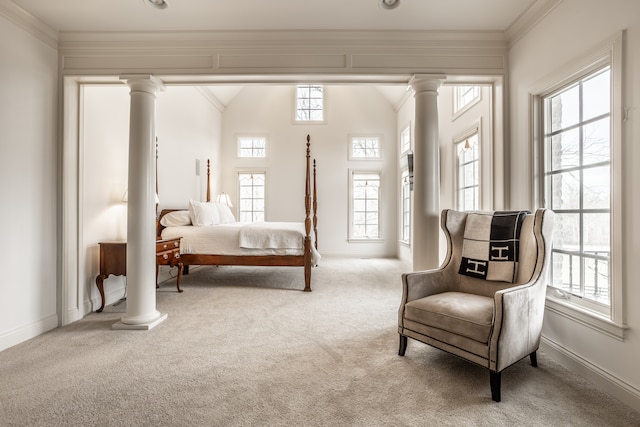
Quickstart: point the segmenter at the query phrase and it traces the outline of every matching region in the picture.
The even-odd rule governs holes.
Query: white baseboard
[[[105,307],[114,303],[118,301],[122,298],[126,296],[126,287],[119,287],[115,289],[105,290]],[[80,317],[81,318],[92,312],[93,312],[100,308],[101,304],[101,299],[99,294],[89,300],[85,301],[83,307],[83,311]]]
[[[54,314],[37,321],[8,332],[0,336],[0,351],[2,351],[13,346],[28,340],[58,327],[58,317]]]
[[[629,384],[620,378],[603,369],[580,356],[564,348],[557,343],[543,336],[541,340],[540,350],[572,371],[577,373],[595,385],[601,390],[609,394],[629,406],[636,411],[640,412],[640,390]]]

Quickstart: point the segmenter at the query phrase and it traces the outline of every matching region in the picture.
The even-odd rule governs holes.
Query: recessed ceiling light
[[[386,10],[390,10],[395,8],[399,6],[400,2],[400,0],[380,0],[379,3],[379,7]]]
[[[165,0],[143,0],[144,3],[148,5],[157,9],[163,9],[167,8],[168,5]]]

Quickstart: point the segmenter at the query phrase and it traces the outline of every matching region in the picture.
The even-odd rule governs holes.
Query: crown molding
[[[12,22],[51,47],[58,49],[58,32],[37,18],[18,6],[10,0],[0,0],[0,15]]]
[[[75,49],[90,48],[94,49],[119,47],[144,48],[222,48],[235,47],[276,48],[283,47],[288,48],[297,47],[301,48],[346,47],[399,48],[411,49],[427,47],[432,48],[506,48],[507,44],[503,31],[406,31],[306,30],[253,30],[249,31],[204,31],[134,32],[59,32],[59,46],[64,49]]]
[[[511,47],[534,27],[548,14],[563,1],[561,0],[536,0],[533,4],[514,21],[504,32],[505,37],[508,43],[508,47]]]
[[[223,114],[226,108],[226,107],[207,87],[201,86],[196,86],[195,89],[209,102],[217,109]]]

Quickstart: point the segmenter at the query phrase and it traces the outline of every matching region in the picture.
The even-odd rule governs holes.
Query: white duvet
[[[181,237],[181,253],[190,254],[233,255],[237,256],[256,255],[302,255],[305,235],[304,224],[300,223],[265,222],[252,224],[238,223],[232,223],[206,227],[184,226],[167,227],[162,230],[162,238],[172,238]],[[320,255],[312,243],[312,262],[315,266],[320,260]]]

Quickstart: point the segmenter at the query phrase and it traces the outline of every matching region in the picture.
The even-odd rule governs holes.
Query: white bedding
[[[181,253],[188,254],[233,255],[237,256],[258,255],[303,255],[304,227],[303,223],[264,223],[260,226],[235,222],[206,227],[184,226],[167,227],[163,229],[161,234],[163,238],[170,238],[181,237]],[[316,265],[320,259],[320,255],[312,243],[312,264]],[[262,228],[262,234],[257,234],[250,232],[258,228]],[[243,246],[251,246],[251,248],[241,247],[241,231],[244,236]],[[268,225],[273,224],[274,228]],[[247,228],[242,232],[243,227]],[[278,232],[282,232],[280,237]]]

